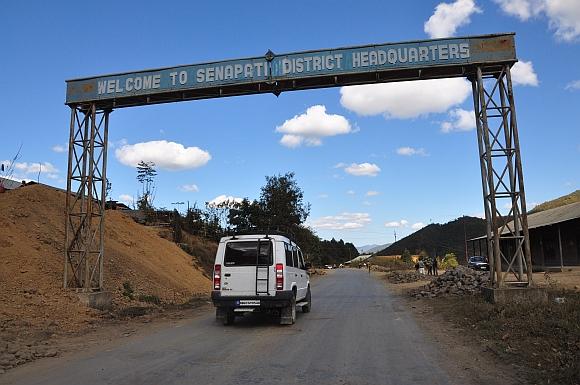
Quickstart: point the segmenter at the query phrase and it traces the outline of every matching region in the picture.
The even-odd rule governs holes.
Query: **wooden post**
[[[563,257],[562,242],[561,237],[560,224],[558,224],[557,229],[558,227],[558,232],[559,250],[561,266],[561,272],[563,272]]]

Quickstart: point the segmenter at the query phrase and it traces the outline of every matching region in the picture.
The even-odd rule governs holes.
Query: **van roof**
[[[295,244],[296,243],[291,241],[288,237],[281,235],[267,234],[269,235],[263,234],[243,234],[245,235],[228,236],[220,238],[220,243],[232,240],[252,240],[263,239],[267,237],[279,241],[284,241]]]

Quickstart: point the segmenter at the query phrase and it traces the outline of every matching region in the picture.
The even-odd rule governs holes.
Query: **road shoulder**
[[[382,280],[389,291],[403,307],[407,308],[411,314],[429,342],[438,347],[439,360],[449,375],[457,385],[510,385],[521,384],[521,378],[518,374],[518,369],[501,361],[494,353],[489,351],[488,347],[472,336],[460,325],[445,315],[445,306],[453,306],[444,298],[418,299],[412,298],[407,294],[409,290],[415,289],[427,283],[428,281],[394,284],[387,281],[384,273],[373,273],[376,278]]]

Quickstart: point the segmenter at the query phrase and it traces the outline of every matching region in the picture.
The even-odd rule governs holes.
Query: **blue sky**
[[[370,1],[297,1],[283,5],[267,1],[210,3],[206,2],[54,2],[4,1],[0,13],[1,70],[0,161],[9,160],[22,143],[16,177],[36,179],[39,162],[43,165],[40,181],[61,187],[65,186],[67,155],[63,148],[67,140],[70,109],[64,105],[65,79],[216,60],[262,55],[269,49],[277,53],[376,43],[516,31],[517,54],[522,62],[514,72],[516,103],[528,204],[538,203],[580,188],[580,124],[577,116],[580,100],[580,3],[576,0],[482,0],[400,2]],[[201,205],[220,196],[257,198],[266,176],[293,171],[312,208],[309,222],[323,238],[337,237],[359,244],[392,242],[395,229],[399,238],[428,223],[447,221],[463,215],[481,215],[483,208],[476,136],[471,121],[472,99],[460,79],[433,85],[402,84],[361,88],[316,90],[207,100],[115,110],[111,116],[108,178],[113,182],[112,198],[123,199],[136,195],[139,188],[134,167],[124,165],[123,160],[159,145],[156,206],[172,208],[171,202],[187,201]],[[317,132],[312,141],[299,143],[281,142],[284,130],[294,123],[307,132]],[[178,166],[160,166],[174,164],[178,154],[184,155]],[[372,103],[357,102],[359,96],[370,98]]]

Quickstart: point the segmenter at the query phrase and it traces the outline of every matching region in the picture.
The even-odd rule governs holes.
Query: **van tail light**
[[[279,263],[277,264],[276,265],[276,290],[283,290],[284,284],[283,264]]]
[[[216,264],[214,267],[213,286],[215,291],[216,290],[220,290],[221,286],[221,266],[220,264]]]

